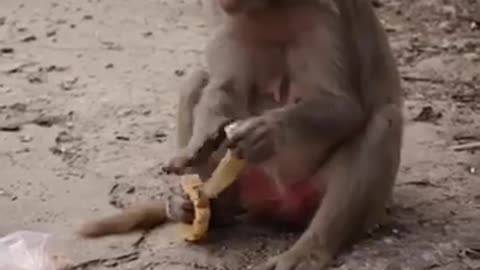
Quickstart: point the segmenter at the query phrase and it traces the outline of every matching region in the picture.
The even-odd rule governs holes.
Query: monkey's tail
[[[167,221],[167,213],[165,204],[157,202],[152,202],[146,204],[125,209],[125,210],[118,214],[92,221],[83,224],[77,232],[81,236],[87,238],[93,238],[116,234],[122,234],[138,230],[143,230],[150,229]]]

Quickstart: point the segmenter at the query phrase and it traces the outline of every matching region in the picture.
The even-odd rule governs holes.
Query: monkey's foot
[[[298,248],[293,247],[293,248],[277,256],[270,259],[265,263],[258,266],[253,269],[255,270],[326,270],[330,265],[331,261],[331,257],[322,252],[319,251],[314,248],[302,248],[301,246]]]

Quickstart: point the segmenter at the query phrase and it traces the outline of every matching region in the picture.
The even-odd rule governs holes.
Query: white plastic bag
[[[8,235],[0,239],[0,270],[55,270],[53,264],[47,251],[47,241],[50,237],[50,234],[26,231],[19,231]]]

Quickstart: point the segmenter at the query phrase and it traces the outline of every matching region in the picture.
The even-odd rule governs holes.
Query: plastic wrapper
[[[59,270],[56,264],[55,259],[48,254],[47,249],[47,242],[50,238],[50,234],[26,231],[19,231],[0,238],[0,270]]]

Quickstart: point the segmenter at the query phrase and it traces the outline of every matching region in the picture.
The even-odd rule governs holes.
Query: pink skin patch
[[[295,83],[291,82],[288,89],[288,98],[282,97],[282,93],[281,86],[282,81],[281,76],[277,78],[272,80],[268,83],[266,88],[266,92],[272,95],[274,101],[278,103],[283,103],[292,104],[294,103],[301,97],[301,93]]]
[[[289,186],[280,189],[273,179],[262,170],[254,167],[245,171],[238,180],[240,192],[240,199],[246,207],[265,212],[280,220],[300,222],[310,217],[318,206],[321,196],[311,184],[309,181],[301,181]]]
[[[277,78],[279,79],[272,80],[272,81],[268,86],[266,90],[267,92],[268,93],[272,94],[273,98],[275,102],[280,103],[281,101],[281,78]]]

